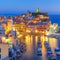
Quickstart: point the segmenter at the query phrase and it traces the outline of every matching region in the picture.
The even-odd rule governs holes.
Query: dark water
[[[60,15],[49,15],[50,17],[50,19],[52,23],[57,23],[60,27]]]
[[[26,51],[21,58],[21,60],[49,60],[47,56],[47,52],[45,46],[44,45],[44,41],[50,42],[49,43],[49,44],[54,55],[56,55],[54,51],[54,50],[56,47],[60,47],[59,43],[60,45],[60,39],[53,38],[49,38],[45,36],[33,36],[27,35],[25,40],[26,46]],[[37,56],[37,44],[38,40],[40,40],[42,44],[42,56]],[[60,56],[56,56],[56,60],[60,60]]]

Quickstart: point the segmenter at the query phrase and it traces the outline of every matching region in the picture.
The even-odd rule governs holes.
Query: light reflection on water
[[[54,54],[54,49],[58,46],[57,41],[57,39],[53,38],[49,38],[49,43],[51,48]]]
[[[26,41],[25,39],[26,45],[27,46],[26,49],[27,49],[26,54],[27,57],[31,57],[32,55],[32,49],[33,51],[32,46],[33,48],[32,43],[32,36],[28,36],[30,35],[26,36]]]
[[[40,36],[36,36],[30,35],[32,36],[28,35],[27,35],[25,40],[27,52],[26,50],[25,55],[28,59],[29,60],[41,60],[41,59],[42,58],[42,60],[49,60],[48,59],[46,55],[47,51],[46,53],[46,49],[44,45],[44,41],[48,41],[53,52],[54,54],[54,48],[58,47],[57,46],[57,39],[53,38],[49,38],[45,36],[44,35],[39,37]],[[40,57],[39,57],[36,55],[37,45],[38,40],[40,40],[42,45],[42,57]],[[29,59],[32,58],[34,59]]]

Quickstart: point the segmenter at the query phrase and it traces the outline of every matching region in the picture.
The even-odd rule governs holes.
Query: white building
[[[49,32],[53,33],[58,32],[59,28],[58,29],[58,24],[54,23],[50,28]]]

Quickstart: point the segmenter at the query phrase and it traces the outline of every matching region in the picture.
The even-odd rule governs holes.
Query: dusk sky
[[[35,10],[37,7],[40,8],[40,11],[51,13],[55,13],[53,14],[57,13],[58,14],[59,13],[60,15],[60,0],[0,0],[0,13],[20,13],[21,11],[25,11],[30,10],[31,11],[35,11]]]

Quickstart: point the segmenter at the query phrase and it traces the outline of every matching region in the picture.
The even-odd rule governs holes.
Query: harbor
[[[37,8],[35,12],[32,12],[28,11],[28,13],[24,14],[19,15],[21,16],[1,16],[0,19],[0,52],[1,50],[0,59],[3,60],[56,60],[60,59],[60,46],[59,48],[60,44],[59,46],[60,40],[60,32],[59,34],[60,29],[58,24],[56,23],[54,23],[52,24],[49,16],[47,12],[46,14],[44,11],[44,13],[39,10],[39,8]],[[4,48],[5,47],[7,48]]]
[[[21,50],[20,50],[20,54],[21,56],[19,57],[20,59],[17,58],[16,60],[40,60],[41,59],[41,60],[49,60],[50,59],[50,60],[57,60],[60,59],[60,57],[59,56],[60,56],[60,54],[59,55],[56,55],[56,52],[54,51],[56,48],[59,48],[60,49],[59,45],[60,46],[59,42],[60,43],[60,40],[57,39],[55,38],[49,38],[49,40],[46,39],[45,41],[45,38],[43,38],[41,41],[40,37],[37,36],[32,36],[32,35],[30,36],[28,35],[28,36],[26,36],[26,38],[24,42],[26,46],[24,48],[25,48],[24,50],[22,48],[23,52],[21,52]],[[39,47],[41,50],[40,54],[39,52],[37,52]],[[51,48],[50,53],[49,50],[47,50],[47,49]],[[41,46],[38,47],[39,44],[41,44]],[[48,45],[47,44],[44,44],[46,42],[48,43]],[[46,45],[47,45],[47,48]],[[13,57],[10,57],[13,58]],[[22,45],[20,44],[20,45]],[[50,47],[48,48],[48,47]],[[51,53],[51,52],[53,52]],[[47,55],[47,54],[49,54]],[[15,57],[16,58],[16,56]],[[49,58],[49,57],[51,57]],[[23,43],[22,44],[23,44]],[[18,50],[18,49],[17,50]],[[26,49],[26,50],[25,49]],[[59,51],[60,52],[60,51]],[[39,54],[39,55],[38,55]],[[50,59],[51,58],[51,59]]]

